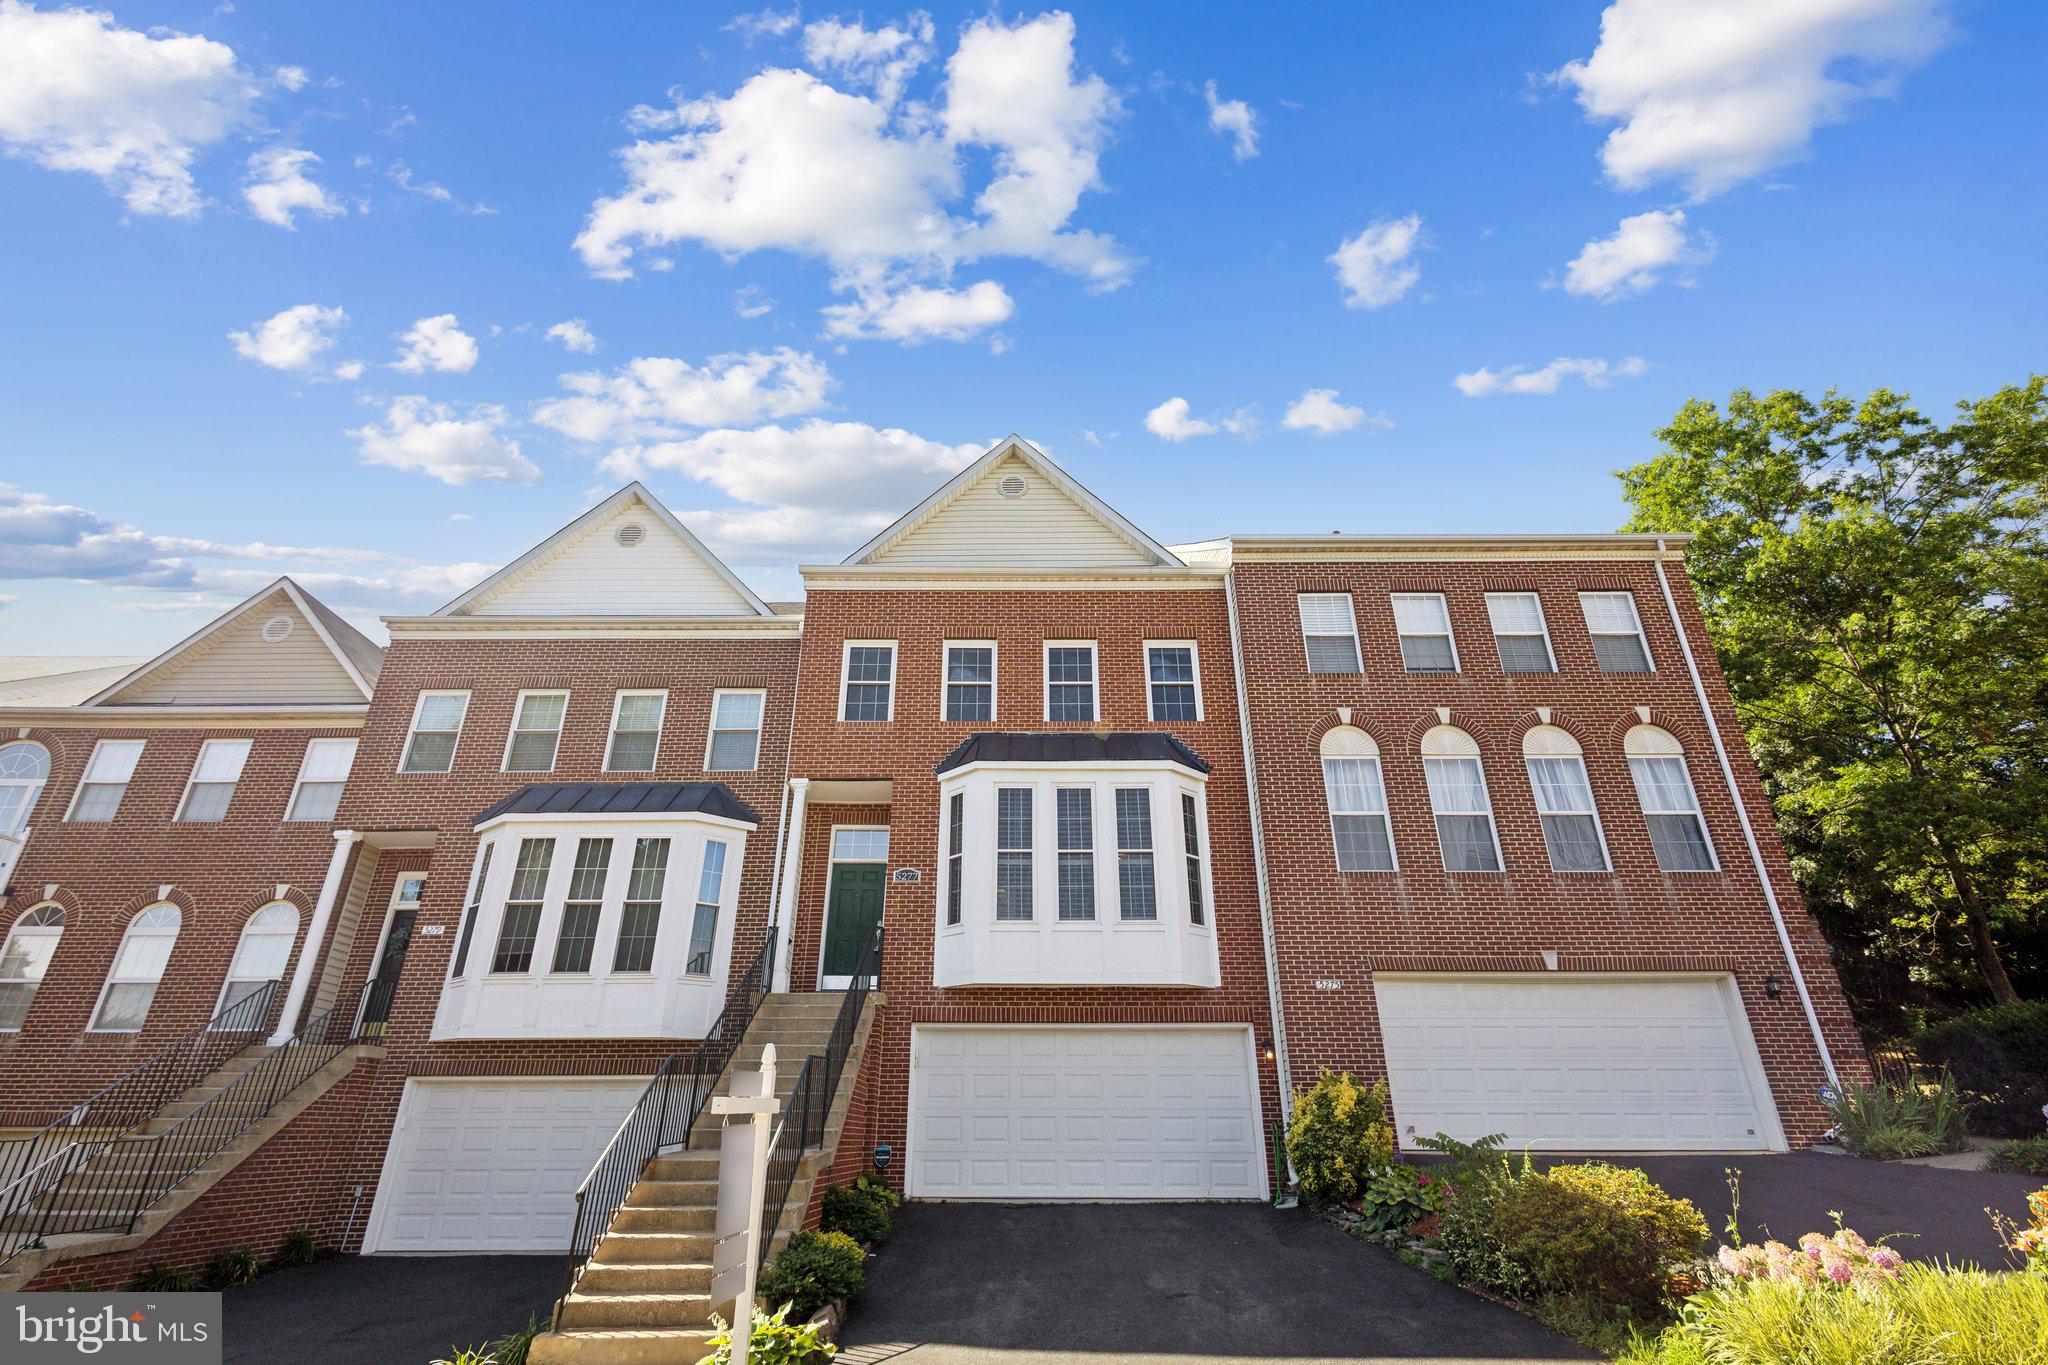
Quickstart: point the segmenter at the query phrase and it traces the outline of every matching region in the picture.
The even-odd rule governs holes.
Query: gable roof
[[[889,561],[931,563],[947,562],[928,551],[910,557],[905,548],[952,512],[990,497],[983,488],[1009,476],[998,469],[1003,465],[1035,473],[1047,485],[1043,491],[1027,488],[1023,498],[1042,491],[1040,511],[1094,535],[1100,543],[1117,547],[1116,563],[1179,567],[1183,561],[1094,495],[1036,447],[1012,433],[843,561],[847,565],[871,565]],[[1095,549],[1082,558],[1061,558],[1075,554],[1074,548],[1048,544],[1045,553],[1017,557],[1021,562],[1043,564],[1087,562],[1097,564],[1112,562]],[[987,564],[999,561],[987,549],[987,538],[977,530],[967,537],[985,548],[957,561]]]
[[[21,706],[34,707],[78,705],[130,672],[145,660],[132,656],[15,656],[0,659],[0,706]]]
[[[776,613],[638,481],[633,481],[569,522],[558,531],[433,613],[437,617],[484,615],[729,615],[771,617]],[[713,610],[675,611],[679,598],[650,604],[645,595],[635,599],[617,592],[617,568],[599,561],[611,552],[601,548],[594,533],[636,509],[642,509],[671,537],[669,571],[634,576],[639,585],[676,584],[676,568],[700,569],[699,585],[712,588],[710,600],[692,606],[711,606]],[[562,611],[559,606],[577,601],[577,592],[549,593],[545,581],[552,567],[559,574],[578,559],[591,561],[581,567],[597,576],[608,591],[587,600],[598,609]]]
[[[130,671],[82,703],[87,706],[193,704],[204,705],[365,704],[370,698],[384,651],[286,576],[278,579],[155,658]],[[306,624],[312,640],[310,649],[304,641],[277,657],[274,668],[254,669],[208,656],[217,649],[239,649],[262,628],[253,625],[258,608],[267,605]],[[186,695],[178,695],[179,679],[203,676],[208,680],[189,683]],[[278,643],[292,639],[290,631]]]

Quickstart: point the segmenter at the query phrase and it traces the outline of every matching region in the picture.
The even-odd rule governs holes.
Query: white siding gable
[[[1151,566],[1161,563],[1159,556],[1124,535],[1013,449],[893,541],[875,551],[869,563],[906,566]],[[1004,481],[1021,478],[1025,490],[1017,497],[1002,496]]]
[[[282,587],[244,609],[226,625],[158,663],[102,699],[103,705],[255,705],[308,704],[361,705],[368,698]],[[288,634],[271,623],[289,621]],[[266,628],[282,639],[266,639]]]
[[[595,616],[756,616],[760,614],[699,549],[678,536],[665,519],[636,496],[581,526],[551,550],[505,576],[504,580],[457,609],[457,614],[481,616],[580,617]],[[621,529],[639,527],[638,543],[621,545]]]

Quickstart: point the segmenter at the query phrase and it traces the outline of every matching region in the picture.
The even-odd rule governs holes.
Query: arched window
[[[1625,736],[1624,748],[1660,869],[1669,872],[1711,872],[1719,869],[1704,823],[1680,743],[1669,732],[1652,725],[1636,725]]]
[[[1425,733],[1420,747],[1444,865],[1447,872],[1501,872],[1502,865],[1478,743],[1466,732],[1454,726],[1440,725]]]
[[[1580,744],[1566,731],[1556,726],[1539,725],[1524,736],[1523,750],[1552,869],[1557,872],[1607,872],[1608,859]]]
[[[1320,745],[1322,769],[1338,870],[1342,872],[1381,872],[1398,870],[1391,834],[1377,744],[1365,731],[1342,725],[1323,735]]]
[[[51,770],[49,756],[43,745],[30,741],[23,741],[0,746],[0,836],[16,835],[25,827]],[[0,846],[0,865],[4,865],[7,850]]]
[[[138,912],[123,936],[92,1024],[94,1031],[135,1032],[142,1028],[180,930],[183,916],[176,906],[161,903]]]
[[[61,936],[66,916],[61,906],[47,903],[30,908],[17,919],[0,950],[0,1031],[19,1031]]]
[[[251,1002],[246,1010],[237,1011],[233,1019],[223,1021],[222,1028],[253,1029],[260,1027],[269,1002],[256,1000],[266,987],[282,978],[296,936],[300,917],[295,906],[280,901],[259,909],[245,924],[218,1003],[217,1016],[245,1002]]]

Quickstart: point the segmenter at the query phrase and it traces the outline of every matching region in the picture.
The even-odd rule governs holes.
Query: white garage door
[[[645,1087],[645,1080],[409,1081],[383,1174],[368,1251],[552,1252],[567,1247],[575,1210],[574,1193]]]
[[[1732,981],[1726,978],[1428,978],[1379,975],[1374,981],[1392,1096],[1403,1146],[1440,1131],[1465,1140],[1505,1131],[1512,1146],[1548,1150],[1782,1150],[1785,1145]]]
[[[1249,1031],[1242,1028],[918,1028],[914,1030],[908,1184],[912,1195],[937,1198],[1106,1200],[1264,1197],[1266,1181]]]

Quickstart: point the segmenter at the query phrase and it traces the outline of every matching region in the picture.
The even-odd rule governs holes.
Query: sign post
[[[771,1127],[779,1108],[776,1097],[776,1048],[772,1043],[765,1047],[760,1071],[733,1071],[728,1095],[711,1097],[709,1110],[728,1119],[722,1129],[710,1296],[713,1305],[733,1301],[730,1358],[734,1365],[747,1365],[754,1312],[753,1300],[760,1253],[767,1160],[772,1137]]]

